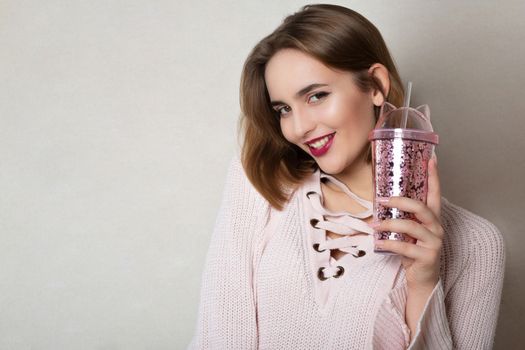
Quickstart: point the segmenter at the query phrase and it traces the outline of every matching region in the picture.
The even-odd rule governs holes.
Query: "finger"
[[[383,198],[376,198],[377,201],[382,205],[390,207],[394,207],[399,209],[403,211],[413,213],[420,222],[428,227],[437,229],[436,224],[438,221],[436,216],[432,210],[426,205],[422,202],[418,200],[406,197],[394,196],[393,197]]]
[[[429,248],[436,247],[436,248],[441,246],[441,239],[439,233],[435,233],[431,231],[424,226],[418,223],[413,220],[407,219],[388,219],[380,222],[378,226],[373,228],[377,231],[388,231],[401,233],[406,234],[422,243],[422,245]]]
[[[428,182],[427,201],[427,205],[432,211],[438,219],[439,222],[441,222],[441,194],[439,177],[437,165],[437,157],[434,152],[433,156],[429,162],[428,171]]]
[[[422,246],[416,244],[395,240],[376,240],[375,245],[381,250],[387,250],[409,258],[423,262],[431,262],[431,256],[432,250]]]

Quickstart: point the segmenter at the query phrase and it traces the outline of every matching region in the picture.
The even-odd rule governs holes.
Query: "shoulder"
[[[253,252],[253,247],[261,237],[261,233],[266,226],[269,218],[270,210],[269,204],[257,191],[251,184],[244,171],[240,160],[238,156],[232,156],[229,161],[224,188],[222,194],[222,199],[216,217],[209,250],[213,254],[230,254],[233,256],[238,253],[247,254]]]
[[[222,200],[229,202],[233,208],[240,209],[244,212],[248,212],[252,215],[259,216],[263,214],[267,214],[270,204],[257,190],[250,181],[246,174],[239,155],[235,154],[230,158],[226,178],[226,182]]]
[[[490,221],[474,213],[451,202],[442,196],[442,209],[441,218],[443,227],[447,234],[452,240],[468,242],[469,246],[485,246],[504,247],[504,242],[503,235],[497,227]]]
[[[500,271],[504,270],[505,256],[505,244],[503,235],[497,227],[488,220],[474,213],[451,202],[442,196],[442,205],[441,218],[442,224],[445,234],[443,241],[442,260],[442,268],[445,272],[447,283],[446,290],[450,287],[454,280],[467,271],[485,271],[489,269]]]
[[[264,199],[258,192],[250,181],[246,174],[239,155],[235,153],[231,158],[229,162],[226,180],[226,185],[238,189],[242,189],[245,194],[258,198],[259,201]]]

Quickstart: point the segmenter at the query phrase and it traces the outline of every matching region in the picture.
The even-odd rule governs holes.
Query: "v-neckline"
[[[345,211],[331,211],[325,208],[321,202],[323,194],[321,190],[321,177],[332,176],[323,173],[317,168],[306,181],[301,192],[303,207],[302,214],[307,232],[304,247],[310,262],[310,275],[314,284],[315,297],[322,313],[334,302],[335,296],[340,292],[340,288],[347,283],[351,283],[346,275],[361,268],[359,266],[371,266],[385,260],[385,256],[374,253],[374,231],[363,219],[371,217],[373,203],[356,195],[343,184],[342,190],[364,207],[370,209],[357,213],[352,213]],[[319,248],[319,244],[327,244],[327,237],[326,233],[328,230],[335,233],[346,233],[349,245],[345,250],[352,251],[350,246],[357,245],[356,252],[348,253],[338,259],[332,257],[329,250],[338,248]],[[319,276],[320,270],[325,267],[336,267],[340,270],[345,270],[340,279],[327,276],[329,280],[321,280]],[[357,250],[364,250],[366,254],[362,256],[356,256]],[[347,230],[368,234],[358,236]],[[337,227],[325,222],[335,223]]]
[[[351,198],[365,209],[364,211],[372,210],[373,202],[365,199],[359,196],[352,191],[350,189],[346,184],[339,180],[334,176],[323,172],[319,167],[313,175],[316,180],[316,188],[322,199],[325,197],[321,187],[321,183],[323,182],[323,179],[326,179],[337,187],[341,189],[343,193]],[[362,213],[351,213],[347,211],[332,211],[326,208],[325,210],[334,214],[340,214],[344,213],[356,217],[354,216],[358,215]]]

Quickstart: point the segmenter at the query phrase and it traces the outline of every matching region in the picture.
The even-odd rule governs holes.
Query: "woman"
[[[279,27],[256,45],[245,62],[241,80],[242,154],[231,161],[227,184],[208,253],[203,279],[197,329],[190,348],[239,349],[490,349],[493,342],[501,293],[505,255],[502,235],[490,222],[451,203],[441,196],[436,157],[430,161],[427,204],[407,198],[376,199],[391,207],[413,213],[421,222],[397,219],[372,222],[373,189],[370,145],[367,136],[376,123],[381,106],[386,102],[399,106],[404,98],[401,80],[379,31],[364,17],[344,7],[329,5],[309,5],[285,19]],[[398,255],[374,254],[373,230],[402,232],[418,240],[416,244],[385,240],[381,247]]]

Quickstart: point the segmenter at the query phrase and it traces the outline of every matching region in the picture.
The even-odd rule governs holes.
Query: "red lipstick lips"
[[[335,131],[334,133],[317,138],[307,142],[306,144],[307,144],[312,154],[317,157],[324,155],[329,149],[332,145],[335,134]],[[316,142],[327,137],[328,135],[328,140],[322,147],[318,148],[314,148],[311,144]]]

